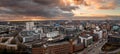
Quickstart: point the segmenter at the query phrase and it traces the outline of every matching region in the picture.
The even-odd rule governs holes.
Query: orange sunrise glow
[[[118,0],[29,0],[31,1],[27,0],[21,0],[23,1],[14,0],[10,0],[6,1],[4,0],[0,0],[0,19],[3,20],[18,20],[18,21],[23,19],[28,20],[54,20],[51,18],[54,18],[60,20],[57,18],[66,18],[64,19],[71,17],[73,17],[74,20],[74,17],[100,17],[115,16],[120,16],[120,1]],[[28,17],[28,16],[32,16],[33,17]],[[18,16],[23,16],[21,17]]]

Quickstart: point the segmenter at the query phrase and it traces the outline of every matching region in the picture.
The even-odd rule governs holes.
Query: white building
[[[52,32],[48,32],[46,35],[48,39],[48,41],[50,41],[54,40],[53,37],[57,37],[59,34],[60,36],[59,31],[54,31]]]
[[[94,31],[95,34],[98,34],[100,40],[103,36],[103,31],[99,29],[101,28],[98,26],[96,26],[96,29]]]
[[[40,28],[36,28],[35,31],[37,33],[43,33],[43,28],[41,26]]]
[[[103,36],[103,31],[101,30],[94,30],[94,33],[97,34],[98,34],[100,40]]]
[[[81,44],[82,42],[85,46],[86,47],[91,44],[92,44],[93,40],[93,37],[91,36],[79,36],[80,40],[81,38]]]
[[[33,30],[34,26],[34,22],[26,22],[26,30]]]
[[[68,30],[72,31],[76,29],[76,27],[72,25],[66,25],[65,29]]]
[[[95,24],[91,24],[91,28],[96,28],[96,25]]]
[[[46,34],[48,38],[58,36],[59,35],[59,31],[52,31],[54,32],[49,32]]]
[[[84,30],[84,29],[83,25],[80,25],[79,28],[80,30]]]
[[[86,28],[92,27],[91,26],[91,25],[88,21],[86,24]]]

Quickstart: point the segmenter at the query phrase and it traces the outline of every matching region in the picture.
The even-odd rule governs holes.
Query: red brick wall
[[[80,50],[84,49],[84,45],[82,44],[80,45],[73,45],[73,48],[74,52],[80,51]]]
[[[73,52],[72,45],[68,43],[68,44],[59,45],[53,46],[48,47],[48,50],[50,54],[68,54]]]
[[[45,48],[40,47],[42,48],[39,47],[37,48],[32,48],[32,54],[45,54]]]

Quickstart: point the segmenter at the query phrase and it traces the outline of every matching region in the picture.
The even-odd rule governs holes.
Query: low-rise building
[[[86,36],[79,36],[80,40],[81,38],[81,43],[83,43],[85,47],[86,47],[92,44],[93,42],[93,37],[88,35],[84,35]]]
[[[18,48],[17,49],[17,44],[10,43],[14,41],[11,41],[15,38],[13,37],[3,37],[1,38],[0,39],[0,48],[2,49],[13,50],[17,50]]]
[[[60,34],[59,31],[54,31],[52,32],[48,32],[46,35],[46,37],[49,39],[46,41],[51,41],[59,39],[63,39],[63,35]]]
[[[43,47],[33,47],[32,50],[32,54],[45,54],[46,53],[46,49]]]
[[[61,41],[63,42],[59,41],[57,42],[52,42],[44,44],[41,46],[36,47],[32,47],[32,54],[69,54],[73,52],[73,49],[71,44],[67,41]]]
[[[23,42],[29,42],[35,40],[40,39],[40,34],[35,32],[36,31],[23,31],[18,34],[23,38]]]
[[[54,37],[59,35],[59,31],[52,31],[54,32],[49,32],[45,35],[48,37]]]
[[[120,34],[109,34],[108,37],[108,43],[116,44],[120,44]]]

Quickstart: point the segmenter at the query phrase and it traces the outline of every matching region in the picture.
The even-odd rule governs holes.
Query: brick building
[[[65,42],[51,43],[46,44],[43,48],[43,46],[41,47],[32,47],[32,54],[47,54],[45,53],[52,54],[71,54],[73,51],[72,45],[68,42],[65,41]]]

